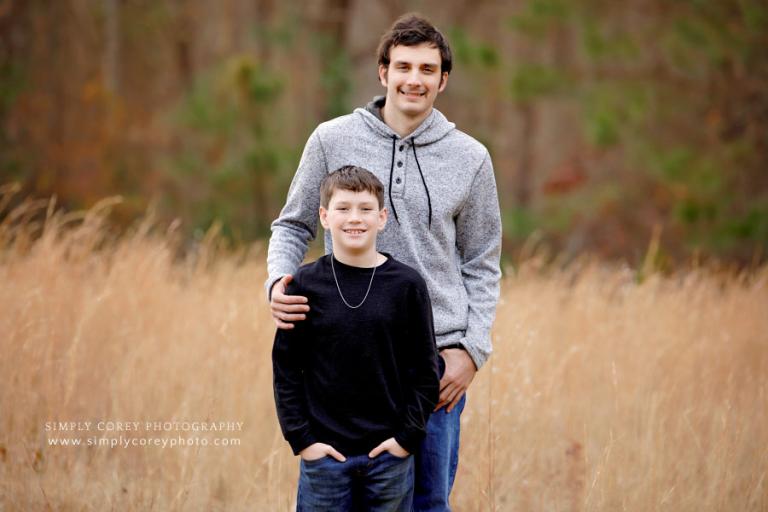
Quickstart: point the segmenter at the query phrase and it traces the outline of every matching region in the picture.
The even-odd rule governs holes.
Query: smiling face
[[[413,118],[426,117],[429,113],[439,92],[443,91],[447,83],[448,73],[441,73],[441,59],[439,50],[428,42],[412,46],[397,45],[391,48],[389,56],[390,62],[388,67],[379,65],[379,75],[381,82],[387,89],[386,100],[386,105],[394,107],[400,114]]]
[[[381,208],[375,195],[368,191],[354,192],[349,190],[337,189],[333,193],[329,201],[328,208],[320,206],[320,218],[322,226],[331,233],[335,253],[359,257],[368,253],[375,254],[375,244],[378,231],[382,230],[386,223],[387,213],[385,208]]]

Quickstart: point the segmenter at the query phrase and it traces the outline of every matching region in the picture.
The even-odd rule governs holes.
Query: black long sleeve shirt
[[[439,395],[438,365],[431,306],[426,284],[418,272],[387,255],[387,260],[376,269],[368,297],[359,308],[353,309],[344,304],[333,276],[330,254],[300,268],[287,288],[287,294],[307,296],[310,308],[305,321],[295,322],[294,330],[277,330],[273,348],[274,393],[279,421],[284,435],[296,454],[316,441],[330,444],[346,456],[366,453],[391,436],[409,452],[414,453],[424,436],[426,423]],[[373,269],[348,266],[334,259],[333,263],[340,288],[347,302],[353,306],[361,303],[368,287]]]

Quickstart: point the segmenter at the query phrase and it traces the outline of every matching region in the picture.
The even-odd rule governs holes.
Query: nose
[[[419,73],[418,69],[413,68],[408,74],[407,79],[407,84],[410,85],[416,85],[416,86],[420,85],[420,80]]]

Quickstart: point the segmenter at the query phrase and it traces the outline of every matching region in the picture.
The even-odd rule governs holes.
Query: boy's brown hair
[[[346,165],[328,174],[323,180],[320,187],[320,198],[321,206],[327,209],[331,198],[333,194],[336,190],[348,190],[354,192],[368,192],[375,196],[378,202],[379,211],[384,207],[384,187],[380,180],[371,172],[361,167],[350,165]]]
[[[390,63],[390,51],[392,47],[400,45],[407,46],[414,46],[424,43],[428,43],[439,50],[441,58],[441,73],[450,73],[452,68],[452,54],[446,38],[425,18],[415,13],[409,13],[398,18],[387,32],[382,36],[377,50],[378,58],[378,64],[388,68]]]

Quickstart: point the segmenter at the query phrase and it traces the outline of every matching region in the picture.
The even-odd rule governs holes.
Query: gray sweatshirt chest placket
[[[393,160],[392,177],[391,188],[392,186],[392,195],[400,198],[404,197],[404,193],[406,182],[406,171],[408,164],[408,143],[403,140],[398,140],[395,145],[395,152]]]

